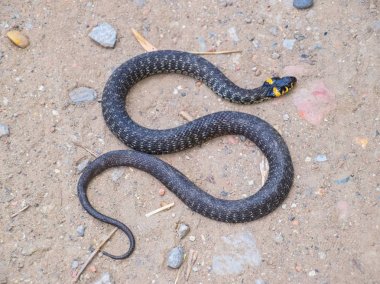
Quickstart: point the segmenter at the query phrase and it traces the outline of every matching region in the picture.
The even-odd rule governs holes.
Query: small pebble
[[[160,196],[164,196],[165,194],[165,189],[164,188],[160,188],[159,190],[159,194]]]
[[[283,41],[283,47],[289,50],[292,50],[296,41],[296,39],[286,39],[284,40]]]
[[[301,41],[305,39],[306,38],[303,34],[297,33],[296,34],[295,32],[294,37],[297,41]]]
[[[289,115],[288,114],[284,114],[283,117],[283,118],[284,121],[288,121],[289,119]]]
[[[179,223],[177,230],[177,234],[180,239],[182,239],[189,233],[190,229],[190,228],[187,224],[181,223],[180,225]]]
[[[189,240],[192,242],[194,242],[196,239],[196,237],[194,236],[189,236]]]
[[[235,27],[232,27],[228,29],[228,32],[230,37],[233,41],[235,43],[239,42],[239,38],[237,34],[236,29]]]
[[[279,244],[283,242],[284,241],[284,237],[283,237],[282,233],[277,233],[274,238],[274,241]]]
[[[0,125],[0,137],[5,136],[9,136],[9,127],[7,125],[1,124]]]
[[[112,284],[115,282],[112,279],[111,275],[107,272],[106,272],[102,274],[101,278],[94,282],[92,283],[95,284]]]
[[[120,169],[116,169],[112,171],[111,176],[112,180],[115,182],[120,179],[123,175],[124,173],[124,169],[122,168],[118,168]]]
[[[72,261],[71,266],[72,269],[74,270],[78,268],[79,266],[79,262],[77,260],[73,260],[75,261]]]
[[[78,236],[82,237],[84,236],[85,228],[83,225],[81,225],[77,227],[76,231],[78,235]]]
[[[117,33],[116,31],[110,24],[106,23],[102,23],[93,28],[89,35],[90,38],[102,46],[108,48],[114,48],[116,41]]]
[[[305,162],[311,162],[312,159],[310,159],[312,158],[307,156],[305,159]]]
[[[282,56],[278,53],[274,52],[273,54],[272,52],[272,56],[271,54],[272,59],[278,59]]]
[[[335,180],[335,183],[339,185],[347,183],[350,179],[350,176],[346,176],[348,177],[345,177],[341,179]]]
[[[197,38],[200,50],[201,51],[206,51],[207,49],[207,45],[205,40],[204,37],[200,36],[197,37]]]
[[[298,9],[305,9],[310,8],[313,4],[313,0],[294,0],[293,2],[293,6]]]
[[[248,183],[249,186],[251,186],[255,183],[254,182],[253,180],[249,180]]]
[[[255,72],[255,76],[257,76],[257,77],[261,75],[263,73],[259,70],[256,70]]]
[[[90,88],[84,87],[80,87],[71,91],[69,94],[71,100],[74,104],[78,104],[84,102],[94,101],[96,98],[96,91]]]
[[[90,161],[89,159],[84,159],[84,160],[80,162],[77,166],[77,172],[80,173],[86,168]]]
[[[269,31],[272,35],[277,36],[278,34],[278,28],[277,27],[273,27],[269,29]]]
[[[317,276],[315,275],[317,274],[316,270],[312,270],[307,274],[311,277]]]
[[[29,45],[29,41],[28,37],[23,34],[19,31],[15,30],[10,30],[12,31],[7,32],[7,36],[12,42],[12,43],[21,48],[25,48]]]
[[[327,156],[322,154],[320,154],[316,156],[314,160],[314,161],[319,162],[323,162],[327,161]]]
[[[326,253],[322,251],[318,252],[318,255],[320,259],[325,259],[326,257]]]
[[[183,247],[179,246],[170,250],[167,260],[167,266],[174,269],[178,269],[182,264],[184,260],[184,251]]]

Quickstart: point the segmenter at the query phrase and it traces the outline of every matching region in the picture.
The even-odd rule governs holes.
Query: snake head
[[[296,77],[288,76],[286,77],[281,77],[283,78],[277,77],[273,77],[266,80],[263,86],[268,87],[270,90],[267,95],[269,97],[278,97],[284,95],[290,91],[295,85],[297,81]]]

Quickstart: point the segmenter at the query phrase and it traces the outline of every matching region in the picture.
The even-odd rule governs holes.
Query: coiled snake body
[[[108,126],[115,135],[125,144],[138,151],[126,150],[114,151],[104,154],[96,159],[85,168],[78,182],[78,193],[79,199],[84,209],[95,218],[118,227],[128,236],[130,243],[129,250],[122,255],[117,256],[104,252],[104,254],[115,259],[122,259],[127,257],[134,251],[135,241],[132,233],[126,225],[95,210],[90,203],[86,194],[87,187],[92,178],[111,167],[122,166],[131,166],[147,172],[159,180],[192,210],[212,219],[219,221],[237,223],[250,221],[260,218],[273,211],[286,197],[291,187],[293,179],[293,168],[291,158],[287,147],[283,139],[271,125],[256,116],[238,112],[223,111],[207,115],[178,127],[164,130],[155,130],[146,128],[139,125],[132,120],[125,109],[125,97],[132,86],[144,78],[158,73],[179,73],[193,77],[203,82],[218,95],[230,101],[245,104],[254,103],[285,94],[297,82],[295,77],[270,78],[260,87],[250,90],[240,88],[233,83],[218,69],[206,59],[185,52],[175,51],[158,51],[143,54],[129,60],[116,69],[108,80],[103,93],[102,103],[103,115]],[[255,194],[246,198],[238,200],[225,200],[217,198],[203,191],[173,167],[153,156],[144,153],[154,154],[173,153],[201,144],[210,139],[226,134],[242,135],[254,142],[264,154],[268,160],[269,166],[269,175],[263,187]]]

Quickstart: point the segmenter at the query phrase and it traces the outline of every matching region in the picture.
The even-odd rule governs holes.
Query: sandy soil
[[[221,110],[234,110],[254,114],[268,121],[281,132],[291,151],[296,175],[294,186],[282,207],[263,219],[245,224],[234,225],[215,222],[192,212],[172,194],[158,195],[162,185],[147,174],[126,168],[110,170],[91,183],[89,194],[96,208],[128,224],[136,236],[137,248],[128,260],[115,261],[103,256],[96,257],[81,278],[80,283],[93,283],[107,271],[115,283],[174,283],[178,274],[178,283],[184,283],[185,263],[179,272],[166,266],[167,252],[176,245],[183,245],[187,254],[191,249],[199,252],[188,283],[380,283],[379,205],[380,197],[379,35],[380,27],[377,1],[316,1],[314,7],[305,11],[294,10],[291,1],[209,1],[206,5],[199,1],[109,1],[0,1],[0,78],[1,82],[0,123],[9,126],[10,134],[0,138],[0,225],[0,283],[70,283],[78,269],[86,260],[91,252],[113,228],[94,219],[83,210],[76,195],[77,167],[83,160],[95,158],[77,144],[98,154],[127,147],[114,137],[105,124],[98,101],[73,106],[68,95],[75,87],[85,86],[96,89],[99,101],[105,83],[115,66],[144,51],[133,37],[130,29],[135,28],[160,49],[199,50],[203,48],[222,50],[241,49],[242,54],[206,56],[240,86],[255,87],[271,75],[297,75],[299,82],[297,88],[284,98],[252,106],[241,106],[222,101],[204,86],[189,78],[176,75],[150,78],[136,85],[126,102],[132,106],[132,117],[144,126],[162,129],[186,123],[178,112],[185,109],[193,118]],[[263,156],[254,145],[237,137],[221,137],[195,149],[161,157],[210,193],[232,199],[252,194],[261,184],[260,164]],[[106,49],[93,42],[87,35],[100,22],[107,22],[117,29],[118,40],[115,49]],[[6,32],[16,27],[30,38],[31,44],[27,49],[16,48],[6,37]],[[105,248],[118,254],[127,248],[127,239],[118,231]],[[144,214],[159,207],[162,202],[176,202],[173,209],[148,218]],[[186,222],[192,230],[182,241],[176,237],[176,224]],[[298,38],[291,49],[283,46],[284,40]],[[77,228],[82,225],[86,228],[83,238],[77,235]],[[11,217],[28,204],[27,210]]]

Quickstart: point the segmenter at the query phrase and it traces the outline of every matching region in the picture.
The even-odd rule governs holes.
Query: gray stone
[[[335,180],[335,183],[339,185],[347,183],[350,179],[350,176],[348,176],[337,180]]]
[[[110,24],[106,23],[102,23],[93,28],[89,35],[89,37],[97,43],[104,47],[109,48],[113,48],[115,45],[117,36],[117,32],[116,31]]]
[[[84,236],[85,228],[83,225],[81,225],[77,227],[76,231],[78,235],[78,236],[82,237]]]
[[[78,104],[84,102],[93,101],[95,100],[97,95],[95,90],[85,87],[80,87],[71,91],[69,94],[71,100],[74,104]]]
[[[222,242],[218,242],[214,249],[217,254],[213,256],[212,265],[212,272],[218,275],[225,276],[230,275],[234,275],[242,273],[247,266],[255,267],[259,266],[262,262],[260,252],[258,251],[254,237],[250,232],[243,232],[232,235],[222,236]]]
[[[189,232],[190,231],[190,227],[186,224],[183,223],[179,224],[177,230],[177,234],[180,239],[184,238]]]
[[[292,50],[296,41],[296,39],[284,39],[283,42],[283,47],[285,47],[287,49]]]
[[[274,52],[273,54],[272,52],[272,56],[271,54],[272,59],[278,59],[282,56],[278,53]]]
[[[314,160],[314,161],[319,162],[324,162],[328,160],[326,155],[320,154],[316,156]]]
[[[277,27],[273,27],[269,29],[270,33],[275,36],[279,35],[278,34],[278,28]]]
[[[179,246],[170,250],[167,260],[167,266],[174,269],[178,269],[182,264],[184,260],[184,251],[183,247]]]
[[[115,182],[122,177],[124,173],[124,169],[122,168],[118,168],[120,169],[116,169],[112,171],[111,177],[114,182]]]
[[[92,283],[94,284],[112,284],[114,283],[111,276],[108,272],[103,273],[102,276],[96,281]]]
[[[290,118],[288,114],[284,114],[283,117],[283,119],[284,121],[288,121],[289,119]]]
[[[71,266],[72,269],[74,270],[78,268],[79,266],[79,262],[77,260],[73,260],[75,261],[72,261]]]
[[[282,233],[276,233],[276,235],[274,237],[274,241],[279,244],[283,242],[284,241],[284,237],[283,237]]]
[[[86,159],[82,161],[77,165],[77,172],[80,173],[86,168],[90,161],[89,159]]]
[[[228,32],[230,37],[233,41],[235,43],[239,42],[239,38],[237,34],[236,29],[235,27],[232,27],[228,29]]]
[[[144,0],[135,0],[133,1],[137,6],[142,7],[145,5],[146,1]]]
[[[9,136],[9,127],[7,125],[1,124],[0,125],[0,137],[5,136]]]
[[[197,37],[197,38],[199,45],[200,51],[206,51],[207,49],[206,41],[205,41],[204,37],[200,36]]]
[[[313,0],[294,0],[293,2],[293,6],[298,9],[305,9],[310,8],[313,4]]]

